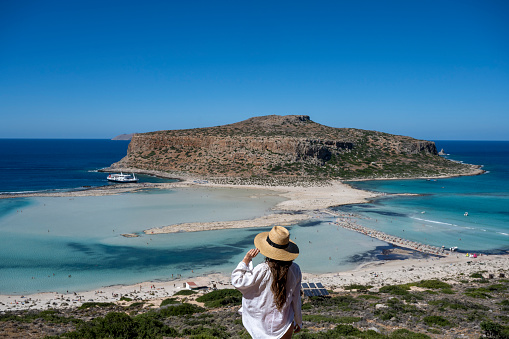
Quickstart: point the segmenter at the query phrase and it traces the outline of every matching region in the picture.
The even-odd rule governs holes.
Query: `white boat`
[[[112,174],[108,175],[107,180],[109,181],[123,183],[129,183],[138,182],[139,179],[133,174],[124,174],[121,172],[120,174],[116,173],[117,174]]]

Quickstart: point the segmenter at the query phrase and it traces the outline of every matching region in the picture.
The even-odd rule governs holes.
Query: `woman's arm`
[[[251,262],[253,258],[257,256],[260,251],[256,248],[257,249],[252,249],[247,252],[243,260],[242,261],[248,266],[250,262]]]
[[[240,291],[243,292],[251,286],[257,281],[257,277],[260,273],[259,270],[253,270],[251,263],[252,259],[259,253],[259,249],[250,249],[246,254],[244,258],[238,265],[232,273],[231,277],[233,286]]]

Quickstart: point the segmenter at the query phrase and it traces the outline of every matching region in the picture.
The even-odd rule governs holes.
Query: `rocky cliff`
[[[433,142],[373,131],[345,128],[335,128],[322,125],[311,121],[309,116],[301,115],[280,116],[272,115],[252,118],[241,122],[222,126],[184,130],[173,130],[136,134],[132,137],[126,157],[111,166],[111,169],[134,168],[139,170],[186,173],[206,177],[288,177],[329,178],[370,178],[432,176],[458,174],[464,174],[472,170],[471,166],[452,162],[440,157]]]

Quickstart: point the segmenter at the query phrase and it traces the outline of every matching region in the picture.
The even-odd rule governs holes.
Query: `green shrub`
[[[487,338],[508,339],[509,339],[509,327],[490,321],[486,321],[481,323],[481,329],[483,330],[484,334]]]
[[[104,317],[96,318],[89,322],[81,324],[76,331],[65,333],[62,337],[71,339],[92,338],[116,338],[120,339],[137,338],[160,338],[164,336],[171,337],[175,337],[179,335],[178,331],[165,325],[158,319],[159,315],[155,313],[151,312],[140,315],[133,319],[127,314],[119,312],[110,312]]]
[[[124,296],[120,298],[120,301],[125,301],[129,302],[133,300],[132,298],[126,297]]]
[[[26,323],[31,322],[37,319],[42,319],[47,322],[56,324],[59,323],[73,323],[77,324],[83,322],[82,320],[64,316],[60,315],[58,311],[51,309],[48,310],[40,311],[31,310],[19,315],[9,312],[4,313],[6,314],[0,314],[0,321],[9,321],[24,322]]]
[[[182,335],[189,336],[194,339],[208,339],[227,338],[230,336],[226,331],[226,327],[220,326],[211,328],[207,327],[200,326],[195,328],[187,328],[182,331]]]
[[[488,299],[493,297],[488,293],[483,292],[475,289],[471,289],[471,290],[464,293],[466,295],[475,298],[479,298]]]
[[[471,308],[471,306],[460,302],[447,299],[443,299],[441,300],[437,300],[429,301],[428,304],[437,306],[442,309],[449,308],[457,310],[467,310]]]
[[[160,307],[161,307],[171,304],[177,304],[180,302],[175,298],[168,298],[166,299],[165,299],[161,302]]]
[[[359,317],[348,316],[338,317],[331,317],[320,315],[303,315],[303,319],[304,321],[315,322],[325,322],[339,324],[348,324],[360,321],[363,319]]]
[[[485,288],[490,291],[498,291],[496,292],[504,291],[508,289],[508,286],[507,286],[503,284],[493,284],[495,285],[491,285]]]
[[[388,293],[394,295],[407,295],[409,294],[408,290],[411,289],[407,286],[405,285],[390,285],[388,286],[384,286],[379,289],[379,292],[384,293]]]
[[[382,298],[376,295],[366,294],[368,295],[364,294],[364,295],[360,295],[356,298],[367,299],[365,300],[374,299],[380,299]]]
[[[342,287],[346,290],[350,290],[354,289],[360,291],[366,291],[373,287],[374,286],[368,285],[355,284],[352,284]]]
[[[423,321],[429,326],[437,325],[438,326],[450,326],[452,325],[448,320],[441,316],[431,315],[432,316],[427,316],[423,318]]]
[[[192,290],[182,290],[177,292],[173,295],[176,296],[187,296],[197,294],[197,292]]]
[[[389,320],[393,318],[397,319],[399,315],[406,313],[420,314],[424,311],[419,310],[416,306],[408,304],[403,303],[402,301],[397,298],[392,298],[387,301],[387,308],[383,308],[381,309],[375,310],[374,314],[382,320]]]
[[[185,303],[174,306],[170,306],[166,308],[160,310],[159,313],[163,316],[167,317],[169,316],[173,316],[190,315],[195,313],[199,313],[205,311],[205,309],[196,305],[192,304]]]
[[[354,297],[347,295],[345,296],[338,296],[331,298],[328,299],[318,298],[319,302],[321,299],[323,303],[327,303],[329,301],[336,305],[340,307],[348,307],[358,302]]]
[[[347,336],[359,336],[362,332],[358,329],[354,327],[351,325],[345,325],[341,324],[335,327],[331,332],[336,335]]]
[[[115,306],[115,304],[110,302],[85,302],[78,308],[81,309],[86,309],[94,307],[108,307]]]
[[[505,291],[507,288],[507,286],[502,284],[496,284],[485,287],[475,288],[469,288],[465,293],[465,295],[476,298],[482,298],[487,299],[492,297],[490,293],[492,292],[496,292]]]
[[[241,292],[235,289],[223,289],[219,290],[216,290],[199,297],[196,300],[204,303],[206,307],[211,308],[223,307],[229,305],[241,305],[242,301],[242,296]]]
[[[178,331],[165,325],[158,319],[158,314],[151,312],[142,314],[134,318],[137,328],[138,338],[156,338],[164,336],[167,337],[175,337],[181,335]]]
[[[130,306],[129,304],[129,308],[136,308],[141,307],[143,306],[145,302],[141,301],[143,302],[138,302],[132,303]]]
[[[449,289],[452,287],[451,285],[436,279],[434,280],[424,280],[416,284],[416,286],[423,288],[438,289]]]
[[[77,338],[127,338],[136,338],[137,336],[136,322],[127,314],[120,312],[110,312],[104,317],[95,318],[90,322],[83,324],[75,334]]]
[[[306,303],[302,304],[301,309],[304,310],[309,310],[313,308],[313,304],[308,302],[309,303]]]
[[[371,330],[362,331],[350,325],[339,325],[335,328],[326,332],[310,333],[305,328],[299,333],[293,336],[293,337],[301,339],[322,339],[345,338],[353,338],[376,339],[431,339],[430,337],[424,334],[412,332],[405,329],[400,329],[393,332],[389,335],[384,335]]]

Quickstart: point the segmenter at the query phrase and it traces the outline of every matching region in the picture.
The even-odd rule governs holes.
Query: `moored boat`
[[[138,182],[139,179],[133,174],[124,174],[121,172],[120,174],[116,173],[117,174],[112,174],[108,175],[107,180],[109,181],[123,183],[129,183]]]

